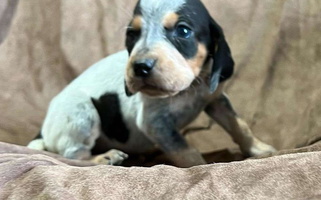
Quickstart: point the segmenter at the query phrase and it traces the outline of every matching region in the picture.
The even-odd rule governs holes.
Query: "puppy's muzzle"
[[[146,78],[150,75],[152,71],[155,66],[156,60],[154,59],[143,59],[139,60],[136,60],[133,64],[134,73],[136,77],[142,78]]]

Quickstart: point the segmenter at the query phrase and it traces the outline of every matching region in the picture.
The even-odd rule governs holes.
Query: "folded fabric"
[[[65,200],[80,199],[149,199],[261,199],[321,199],[321,151],[289,154],[262,159],[256,159],[226,164],[215,164],[199,166],[187,169],[183,169],[164,165],[155,166],[150,168],[136,167],[128,168],[102,165],[98,166],[90,166],[86,163],[68,160],[58,157],[54,158],[43,154],[33,154],[24,147],[0,143],[0,199],[61,199]],[[3,153],[12,147],[16,153]]]

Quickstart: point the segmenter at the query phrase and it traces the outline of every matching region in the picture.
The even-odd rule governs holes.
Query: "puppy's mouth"
[[[157,85],[155,85],[144,80],[142,80],[138,81],[130,82],[130,84],[126,84],[127,87],[129,91],[133,94],[140,92],[148,96],[158,98],[165,98],[170,96],[174,96],[180,92],[180,91],[173,90],[167,89]]]
[[[166,90],[162,88],[156,86],[145,84],[147,85],[145,85],[140,89],[140,93],[141,92],[149,96],[156,97],[164,97],[164,98],[169,96],[173,96],[177,94],[178,93],[180,92],[178,91],[176,91]]]

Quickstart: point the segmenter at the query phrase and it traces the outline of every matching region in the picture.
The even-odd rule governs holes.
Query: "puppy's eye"
[[[193,33],[193,32],[190,28],[185,25],[180,25],[178,26],[177,27],[175,32],[175,36],[178,37],[186,39],[192,38],[191,37]]]

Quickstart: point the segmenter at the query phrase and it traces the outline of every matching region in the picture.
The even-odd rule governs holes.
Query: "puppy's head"
[[[225,39],[221,28],[210,16],[203,4],[198,0],[140,0],[135,8],[133,18],[129,25],[127,32],[126,45],[128,51],[130,55],[126,71],[126,91],[130,94],[141,92],[147,95],[155,97],[163,97],[172,96],[188,88],[192,83],[201,73],[206,63],[212,58],[214,62],[210,72],[207,77],[212,92],[215,90],[219,82],[228,78],[232,73],[234,64],[230,55],[230,51]]]

